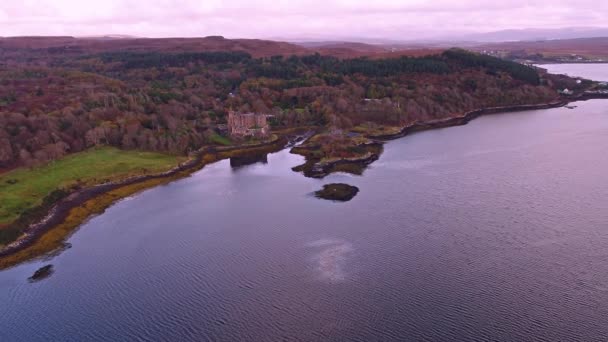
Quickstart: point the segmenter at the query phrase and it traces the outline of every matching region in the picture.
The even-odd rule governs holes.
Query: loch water
[[[0,341],[529,341],[606,341],[608,332],[608,100],[576,102],[574,109],[561,108],[484,116],[463,126],[421,132],[386,144],[383,155],[361,176],[334,174],[322,180],[309,179],[290,170],[303,159],[284,150],[253,161],[219,161],[184,179],[148,190],[121,201],[82,225],[68,241],[73,246],[58,255],[0,272]],[[311,193],[334,181],[358,186],[360,193],[349,203],[337,203],[316,199]],[[27,279],[41,266],[52,263],[55,270],[50,277],[30,284]]]
[[[579,63],[577,64],[547,64],[539,65],[539,67],[547,69],[549,73],[558,74],[564,74],[573,77],[579,77],[591,80],[608,82],[608,63],[602,64],[597,64]]]

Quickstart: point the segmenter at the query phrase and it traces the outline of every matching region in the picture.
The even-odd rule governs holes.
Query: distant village
[[[592,58],[577,54],[571,54],[548,56],[541,53],[530,53],[524,50],[482,50],[481,53],[486,55],[514,61],[524,64],[529,65],[543,63],[608,63],[608,58],[600,58],[602,57]]]
[[[510,50],[484,50],[479,53],[495,57],[510,60],[535,68],[540,71],[545,73],[549,71],[539,66],[539,64],[548,63],[608,63],[608,59],[600,58],[589,58],[576,54],[572,54],[560,56],[553,56],[547,57],[540,53],[530,54],[523,50],[514,51]],[[584,91],[585,94],[592,95],[608,95],[608,82],[597,82],[594,89]],[[560,95],[570,96],[575,95],[574,89],[565,88],[557,90]],[[583,78],[578,78],[576,81],[577,86],[583,82]]]

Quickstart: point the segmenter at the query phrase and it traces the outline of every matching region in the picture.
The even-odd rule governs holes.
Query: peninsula
[[[336,171],[361,174],[365,167],[379,158],[384,140],[399,137],[419,130],[463,124],[482,114],[560,106],[575,100],[606,97],[605,84],[548,73],[542,69],[460,49],[409,51],[386,55],[375,52],[368,57],[359,51],[321,51],[287,43],[255,40],[231,40],[220,37],[184,39],[89,40],[66,37],[49,38],[0,38],[0,206],[0,268],[4,268],[62,247],[63,240],[91,214],[98,213],[115,201],[142,189],[185,176],[211,162],[236,156],[245,158],[283,148],[287,142],[307,132],[315,133],[291,152],[306,156],[306,163],[293,169],[307,176],[319,178]]]

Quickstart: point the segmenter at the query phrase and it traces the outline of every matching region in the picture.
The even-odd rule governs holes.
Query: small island
[[[44,266],[35,271],[33,275],[29,278],[27,279],[31,282],[34,282],[39,281],[48,277],[53,273],[53,265],[49,264],[49,265]]]
[[[346,184],[340,183],[335,183],[331,184],[323,185],[323,189],[316,191],[315,194],[316,197],[328,200],[345,202],[350,200],[356,196],[359,191],[357,187]]]

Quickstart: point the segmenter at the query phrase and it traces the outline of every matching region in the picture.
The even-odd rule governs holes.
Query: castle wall
[[[265,114],[251,113],[241,113],[229,112],[228,121],[229,130],[232,136],[258,136],[263,137],[268,135],[270,131],[266,116]]]

